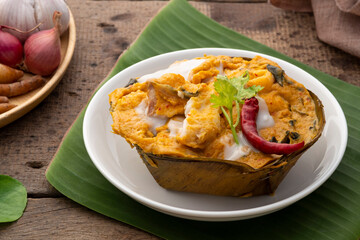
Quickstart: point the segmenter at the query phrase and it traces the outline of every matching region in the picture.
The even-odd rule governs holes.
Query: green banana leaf
[[[334,95],[340,103],[345,113],[348,123],[349,134],[348,145],[341,164],[329,180],[316,191],[302,200],[285,209],[275,213],[253,219],[230,222],[204,222],[187,220],[169,216],[158,212],[144,206],[131,199],[108,182],[94,166],[86,151],[83,140],[82,129],[84,110],[79,116],[64,139],[46,174],[48,181],[63,194],[73,200],[93,210],[110,217],[142,229],[164,238],[175,239],[329,239],[359,239],[360,235],[360,147],[360,105],[355,103],[360,103],[360,88],[343,82],[286,56],[270,48],[228,29],[200,13],[184,0],[173,0],[153,19],[136,41],[120,58],[107,80],[120,71],[137,62],[155,55],[172,51],[190,48],[207,47],[225,47],[256,51],[277,57],[294,64],[308,72],[321,81]]]

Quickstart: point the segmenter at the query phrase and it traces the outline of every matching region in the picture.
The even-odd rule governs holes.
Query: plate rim
[[[169,52],[151,57],[138,62],[124,69],[115,75],[99,88],[90,101],[84,115],[83,130],[83,136],[86,149],[92,161],[96,167],[107,180],[118,189],[135,200],[153,209],[170,215],[194,220],[211,221],[230,221],[250,218],[264,215],[284,208],[307,196],[320,187],[333,173],[341,162],[347,145],[348,135],[347,122],[343,111],[340,105],[334,96],[320,81],[303,69],[287,61],[265,54],[253,51],[229,48],[194,48]],[[109,84],[127,69],[156,60],[157,58],[161,58],[188,52],[199,52],[203,51],[202,56],[204,52],[219,51],[231,51],[244,54],[245,53],[259,55],[274,61],[288,64],[297,69],[303,72],[311,78],[316,80],[316,85],[319,85],[332,102],[336,103],[334,107],[340,121],[345,123],[345,131],[341,140],[343,143],[338,152],[338,157],[323,176],[314,181],[315,182],[299,192],[279,201],[258,207],[240,210],[215,211],[203,210],[193,210],[176,207],[161,203],[143,196],[131,190],[121,183],[120,186],[108,175],[105,168],[103,169],[97,161],[90,148],[87,135],[87,130],[89,122],[89,114],[96,99],[101,93],[101,89],[105,89],[108,84]],[[219,55],[222,53],[216,53]]]

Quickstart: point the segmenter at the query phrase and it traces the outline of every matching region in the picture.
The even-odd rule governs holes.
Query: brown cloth
[[[308,12],[313,11],[314,14],[317,32],[319,39],[331,45],[341,49],[360,58],[360,0],[305,0],[301,1],[297,0],[269,0],[270,3],[275,6],[287,10],[291,10],[303,12]]]

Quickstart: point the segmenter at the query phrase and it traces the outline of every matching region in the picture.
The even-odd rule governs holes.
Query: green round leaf
[[[27,203],[27,193],[25,188],[22,183],[17,180],[5,175],[0,175],[0,222],[11,222],[19,219],[22,215]]]

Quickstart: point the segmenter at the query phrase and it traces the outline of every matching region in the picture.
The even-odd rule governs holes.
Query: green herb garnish
[[[249,75],[247,71],[241,76],[239,77],[230,78],[230,79],[225,76],[219,75],[215,78],[217,78],[214,84],[214,87],[218,95],[211,95],[210,102],[214,103],[213,107],[220,107],[222,111],[230,126],[236,144],[240,144],[238,138],[235,128],[239,124],[240,118],[240,109],[239,104],[243,104],[246,99],[253,97],[264,87],[260,86],[252,86],[245,88],[246,83],[249,81]],[[237,115],[235,125],[233,122],[233,108],[234,102],[237,111]],[[229,112],[229,115],[226,111],[225,108],[227,108]]]

